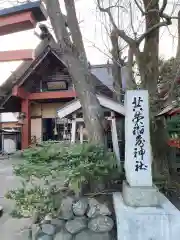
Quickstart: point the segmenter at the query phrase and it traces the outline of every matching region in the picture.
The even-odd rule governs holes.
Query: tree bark
[[[63,15],[61,11],[60,4],[58,0],[46,0],[45,2],[50,20],[55,33],[58,44],[56,48],[58,51],[61,58],[66,65],[71,76],[81,104],[84,117],[85,124],[88,132],[89,137],[89,141],[98,143],[104,145],[105,139],[104,135],[103,120],[104,116],[99,102],[96,96],[95,88],[93,85],[92,76],[88,69],[88,65],[83,43],[77,20],[74,3],[74,0],[66,0],[65,2],[67,10],[68,20],[68,25],[70,29],[70,33],[67,32]]]
[[[180,10],[178,13],[178,43],[176,55],[176,58],[180,58]]]
[[[171,150],[167,143],[169,138],[168,133],[166,127],[165,119],[161,118],[157,118],[152,122],[151,120],[151,128],[150,126],[151,132],[151,142],[153,154],[153,175],[154,179],[167,180],[169,179],[169,175],[170,169],[171,168],[169,159]]]
[[[127,73],[126,88],[129,89],[136,89],[136,85],[133,75],[133,58],[134,56],[133,51],[129,46],[128,55],[127,69]]]
[[[65,0],[65,5],[67,13],[67,15],[68,27],[69,27],[72,39],[72,41],[74,45],[77,52],[77,56],[82,63],[83,65],[84,63],[84,69],[85,67],[88,72],[88,62],[84,46],[81,32],[79,26],[76,14],[75,3],[74,5],[74,0]]]
[[[150,96],[156,94],[157,90],[157,86],[159,75],[159,28],[157,28],[157,29],[153,31],[148,35],[146,35],[144,47],[142,56],[141,60],[145,64],[142,64],[144,69],[144,72],[141,68],[142,74],[143,87],[149,91]],[[148,12],[145,16],[146,22],[146,31],[154,26],[160,22],[160,19],[158,11],[159,10],[159,1],[157,0],[143,0],[144,4],[145,11],[149,11]],[[152,9],[156,9],[157,11],[153,11],[151,12]]]
[[[111,52],[113,61],[112,72],[114,82],[113,83],[114,88],[115,92],[114,97],[117,101],[121,102],[122,98],[122,84],[121,69],[123,62],[121,59],[121,53],[119,48],[119,44],[118,41],[119,37],[116,32],[116,30],[112,30],[110,38],[111,38],[112,49]]]
[[[103,122],[104,124],[104,118],[103,114],[102,109],[96,96],[95,90],[93,88],[91,83],[92,78],[89,72],[85,72],[84,67],[83,69],[82,65],[78,59],[74,57],[71,53],[66,53],[61,56],[63,61],[65,62],[68,67],[69,72],[73,78],[74,85],[81,103],[85,123],[88,133],[89,141],[92,142],[96,142],[100,144],[105,144],[105,138]]]
[[[159,27],[150,34],[146,36],[145,41],[143,52],[140,58],[140,72],[142,83],[142,88],[149,90],[150,104],[150,112],[151,122],[150,120],[151,126],[150,125],[151,133],[151,141],[153,156],[154,173],[155,177],[160,177],[167,178],[169,174],[168,152],[169,148],[167,144],[168,136],[163,117],[158,119],[154,116],[157,112],[157,107],[155,101],[156,96],[157,98],[157,87],[159,75]],[[145,11],[149,11],[148,12],[145,17],[146,21],[146,31],[154,26],[160,22],[160,19],[158,11],[159,10],[159,1],[155,0],[143,0],[144,4]],[[157,11],[150,11],[155,8]]]

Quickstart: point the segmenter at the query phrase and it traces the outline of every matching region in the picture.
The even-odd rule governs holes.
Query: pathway
[[[0,161],[0,205],[3,206],[4,210],[4,214],[3,215],[0,219],[0,239],[5,240],[25,240],[24,235],[26,231],[24,230],[30,223],[30,219],[15,219],[11,218],[10,213],[12,211],[14,204],[13,202],[4,198],[4,194],[9,190],[13,189],[19,186],[20,186],[20,181],[17,177],[13,175],[12,167],[12,163],[18,163],[18,160],[2,159]]]

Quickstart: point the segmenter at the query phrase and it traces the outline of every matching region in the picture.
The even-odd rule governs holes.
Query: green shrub
[[[38,212],[42,215],[49,213],[55,214],[59,205],[56,203],[60,204],[60,194],[58,191],[58,187],[62,186],[67,179],[71,188],[75,191],[80,192],[81,184],[85,182],[102,182],[106,179],[109,179],[120,174],[117,166],[115,157],[113,153],[107,151],[104,147],[92,144],[73,144],[71,145],[63,143],[44,142],[41,146],[28,149],[22,152],[22,163],[14,167],[14,173],[24,179],[26,182],[21,189],[11,191],[7,194],[7,198],[16,200],[16,216],[30,216],[38,206]],[[53,186],[54,191],[49,192],[50,186]],[[58,195],[59,201],[56,201]],[[42,184],[38,184],[40,180]]]
[[[90,144],[81,144],[65,145],[61,143],[59,144],[46,143],[41,147],[25,150],[22,154],[25,160],[22,164],[14,167],[15,174],[29,180],[33,176],[40,179],[45,178],[43,179],[49,178],[54,179],[58,177],[59,175],[63,176],[71,182],[69,183],[79,182],[90,179],[100,181],[109,176],[114,175],[119,172],[118,171],[116,160],[114,154],[111,152],[109,152],[101,146]]]
[[[40,186],[33,186],[29,188],[26,188],[25,186],[16,190],[9,191],[5,196],[9,199],[15,200],[16,203],[16,207],[13,211],[11,215],[14,217],[29,217],[33,216],[33,213],[38,213],[38,218],[43,218],[46,214],[50,213],[54,216],[56,216],[57,210],[59,209],[61,202],[61,195],[55,188],[51,190],[51,194],[48,188]]]

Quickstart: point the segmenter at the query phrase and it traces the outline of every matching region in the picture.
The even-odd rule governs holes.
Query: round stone
[[[89,218],[93,218],[98,216],[101,215],[108,216],[112,215],[111,211],[109,209],[108,205],[105,203],[102,204],[98,202],[95,198],[89,198],[88,203],[89,201],[89,209],[87,213],[87,215]]]
[[[51,224],[55,226],[56,230],[56,232],[59,231],[63,226],[64,228],[65,222],[65,220],[57,219],[52,219]]]
[[[88,207],[88,203],[86,199],[82,199],[73,204],[73,211],[76,216],[83,216],[86,212]]]
[[[96,233],[89,230],[86,230],[82,231],[75,236],[74,239],[75,240],[111,240],[113,239],[111,235],[108,232],[104,233]],[[59,238],[58,240],[60,240]]]
[[[81,231],[87,227],[87,221],[85,217],[77,217],[72,220],[67,221],[67,222],[65,226],[67,231],[72,234],[76,234]]]
[[[50,236],[55,234],[55,226],[51,224],[42,224],[41,228],[43,233],[48,234],[46,235],[50,235]]]
[[[48,235],[46,235],[42,233],[43,234],[40,234],[37,238],[37,240],[53,240],[53,237]]]
[[[88,225],[88,228],[94,232],[99,233],[108,232],[112,230],[114,225],[114,223],[112,219],[110,217],[106,216],[100,216],[98,217],[97,217],[91,220],[90,221]]]
[[[63,229],[58,233],[57,233],[54,239],[55,240],[72,240],[73,238],[73,236],[69,233]]]
[[[50,224],[52,219],[51,215],[46,215],[45,217],[41,222],[41,224]]]

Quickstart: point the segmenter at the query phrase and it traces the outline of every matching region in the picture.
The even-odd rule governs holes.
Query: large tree
[[[104,118],[100,104],[96,96],[95,88],[93,84],[93,76],[90,72],[88,66],[88,62],[83,42],[82,37],[77,18],[76,13],[74,0],[64,0],[67,14],[66,22],[61,7],[61,1],[55,0],[44,0],[47,10],[57,41],[54,47],[59,54],[61,59],[66,65],[72,77],[74,85],[81,103],[85,122],[88,133],[89,141],[96,142],[103,144],[105,143],[103,122],[103,118]]]
[[[155,172],[167,177],[169,174],[169,164],[168,160],[169,153],[169,149],[167,145],[167,141],[168,135],[165,126],[163,118],[157,118],[156,116],[163,103],[163,100],[159,94],[158,89],[159,75],[160,77],[159,66],[159,33],[161,27],[167,27],[172,24],[172,16],[170,16],[165,12],[168,2],[167,0],[159,1],[161,0],[141,0],[113,1],[97,0],[97,5],[101,13],[108,15],[112,29],[111,40],[114,35],[117,43],[119,39],[127,44],[129,48],[128,66],[129,70],[128,79],[128,83],[131,82],[130,86],[136,87],[135,85],[132,67],[133,57],[137,65],[140,77],[140,84],[137,88],[146,89],[149,91],[150,104],[151,130],[151,141]],[[130,20],[131,31],[129,31],[125,28],[126,24],[121,24],[122,28],[117,24],[119,15],[124,14],[124,11],[126,11]],[[133,19],[133,12],[142,16],[140,23],[144,31],[138,32],[137,21]],[[112,55],[115,67],[117,67],[117,61],[120,63],[115,53],[118,52],[118,44],[112,46],[117,48],[114,50]],[[114,80],[117,84],[114,85],[120,85],[119,81],[117,81],[117,73]],[[117,14],[117,9],[119,10],[121,14]],[[169,99],[171,95],[169,92]],[[177,71],[177,64],[176,69]]]

